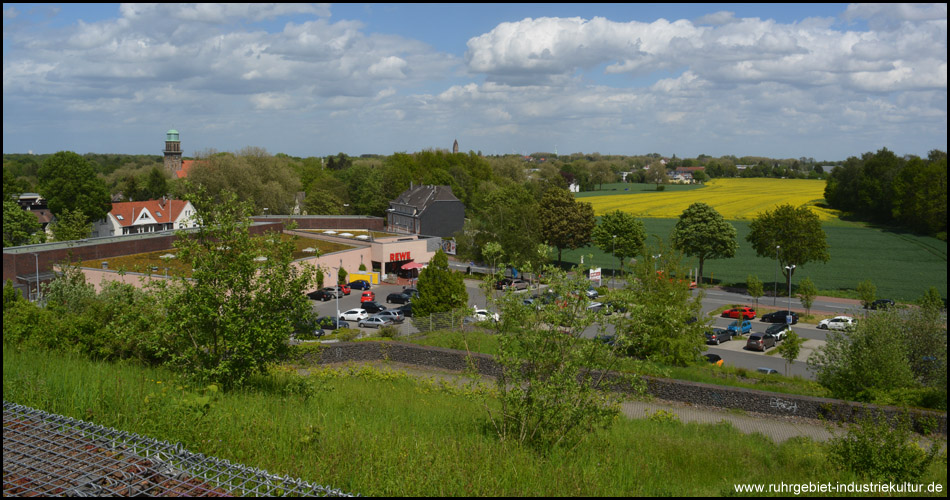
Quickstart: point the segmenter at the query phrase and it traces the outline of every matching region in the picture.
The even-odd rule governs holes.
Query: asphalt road
[[[766,353],[745,350],[745,339],[736,339],[717,346],[708,344],[708,352],[720,355],[726,364],[751,369],[762,367],[775,369],[782,373],[786,372],[786,364],[773,347]],[[801,336],[806,339],[798,359],[788,367],[788,374],[813,379],[814,375],[807,370],[806,360],[811,353],[825,343],[827,332],[810,325],[799,323],[792,328]],[[754,306],[756,302],[747,295],[714,288],[705,290],[701,311],[708,313],[725,305],[740,304]],[[818,297],[811,310],[812,314],[829,315],[847,314],[857,316],[862,314],[858,301],[854,300]],[[348,296],[325,302],[312,301],[314,311],[321,316],[337,317],[340,313],[360,306],[360,290],[355,290]],[[468,306],[476,305],[480,308],[485,308],[487,303],[478,279],[467,279],[465,283],[469,295]],[[376,302],[391,308],[399,307],[399,304],[385,304],[387,294],[403,290],[402,286],[382,284],[373,287],[376,296]],[[776,309],[788,307],[789,303],[787,298],[774,299],[770,297],[760,297],[759,309]],[[711,327],[726,328],[732,320],[718,316],[710,318]],[[772,324],[759,321],[758,315],[752,326],[752,332],[763,332]],[[404,334],[413,333],[415,330],[408,320],[398,328]],[[600,332],[595,324],[582,334],[591,339]],[[805,312],[799,301],[793,298],[790,303],[792,311]],[[467,266],[452,262],[452,267],[464,270]],[[517,292],[528,295],[533,294],[533,290]],[[612,333],[612,326],[607,326],[607,333]],[[483,268],[474,268],[479,271],[488,270]],[[351,327],[356,328],[355,322],[351,322]],[[368,332],[373,330],[363,329]]]

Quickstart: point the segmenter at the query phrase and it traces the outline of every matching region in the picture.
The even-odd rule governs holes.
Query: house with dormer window
[[[112,208],[105,218],[97,222],[94,226],[92,236],[112,236],[166,231],[197,226],[194,221],[195,209],[189,201],[163,198],[159,200],[153,200],[113,203]]]

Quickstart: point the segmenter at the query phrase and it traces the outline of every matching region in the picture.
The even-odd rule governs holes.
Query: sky
[[[255,147],[295,156],[385,154],[458,147],[487,155],[542,152],[696,157],[700,154],[841,160],[885,147],[901,155],[947,149],[947,4],[625,4],[3,4],[3,153],[47,153],[63,151],[161,155],[167,129],[179,130],[184,155]]]

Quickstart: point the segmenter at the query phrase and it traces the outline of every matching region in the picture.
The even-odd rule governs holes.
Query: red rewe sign
[[[390,262],[409,260],[411,259],[410,252],[402,252],[390,253]]]

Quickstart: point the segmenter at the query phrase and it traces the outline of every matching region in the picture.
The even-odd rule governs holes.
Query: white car
[[[857,322],[855,319],[849,316],[839,316],[832,318],[823,320],[816,326],[820,329],[837,330],[845,330],[856,326]]]
[[[364,309],[359,308],[355,309],[352,309],[342,313],[341,312],[340,319],[346,321],[354,321],[358,322],[367,318],[370,316],[369,312]]]
[[[483,309],[475,309],[472,317],[476,322],[487,321],[492,320],[496,322],[500,320],[500,317],[498,313],[492,313],[487,310]]]

